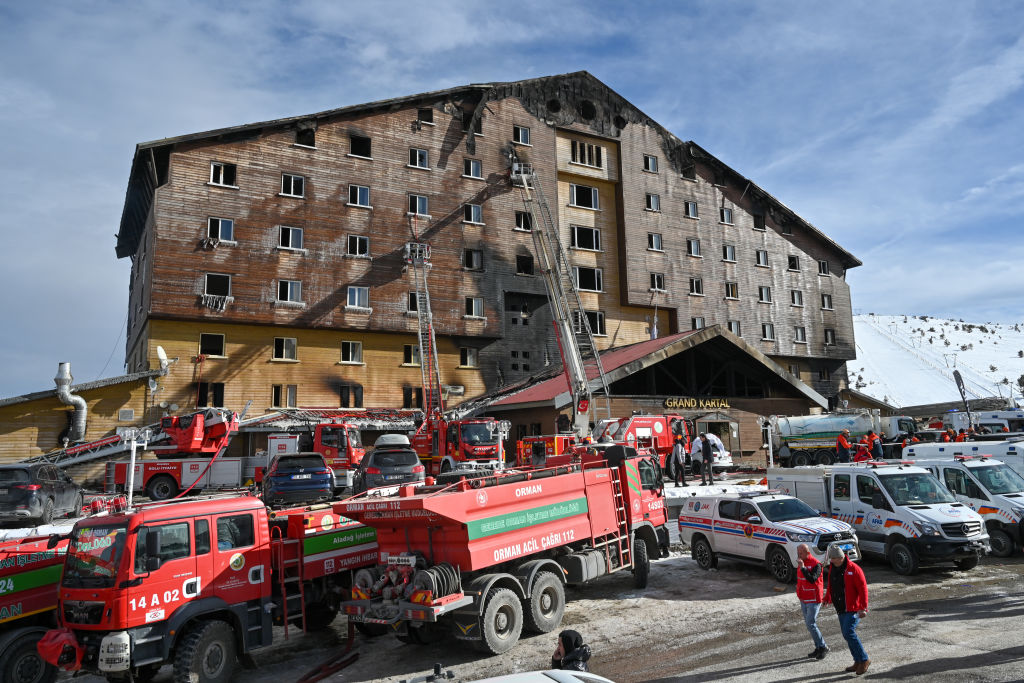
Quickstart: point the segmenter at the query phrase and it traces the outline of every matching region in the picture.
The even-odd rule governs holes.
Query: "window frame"
[[[225,334],[217,333],[205,333],[201,332],[199,336],[199,354],[208,358],[226,358],[226,338]],[[219,348],[219,353],[204,352],[203,337],[220,337]]]
[[[727,225],[734,225],[734,213],[732,208],[726,207],[720,207],[720,223]]]
[[[651,286],[649,291],[656,292],[663,292],[667,291],[665,284],[665,274],[658,272],[649,272]]]
[[[695,220],[699,219],[699,209],[698,202],[688,200],[684,202],[684,217]]]
[[[829,262],[826,258],[825,260],[818,260],[818,275],[825,277],[831,277],[831,272]]]
[[[706,328],[706,320],[704,316],[697,316],[695,317],[691,317],[691,331],[694,331]]]
[[[304,240],[304,229],[291,226],[279,225],[277,248],[282,250],[295,251],[305,251]],[[290,235],[288,241],[292,242],[296,233],[298,237],[299,246],[295,246],[291,244],[287,245],[284,244],[286,234]]]
[[[573,274],[576,287],[578,291],[595,292],[600,293],[604,292],[603,285],[603,268],[587,266],[573,266]],[[580,281],[580,276],[581,270],[592,271],[596,288],[589,288],[581,286]]]
[[[700,239],[698,238],[686,238],[687,252],[687,256],[698,258],[704,258],[701,252]]]
[[[655,193],[645,193],[645,210],[653,212],[661,212],[661,208],[660,195]]]
[[[689,296],[704,296],[703,285],[703,279],[700,277],[689,277]]]
[[[346,250],[345,255],[354,258],[370,258],[370,238],[364,235],[348,234],[346,238]],[[359,251],[360,244],[364,247],[364,251]],[[353,252],[353,244],[357,248]]]
[[[575,224],[570,224],[570,248],[583,251],[598,252],[602,252],[602,246],[601,233],[600,229],[595,227]],[[580,246],[580,239],[579,241],[580,230],[584,233],[589,232],[593,238],[594,247]]]
[[[272,384],[271,408],[293,408],[297,407],[297,384]]]
[[[356,158],[372,160],[372,137],[360,135],[349,133],[349,151],[347,156]],[[355,151],[357,142],[358,141],[361,147],[364,140],[366,145],[368,154],[360,154]]]
[[[821,293],[821,310],[835,310],[833,301],[832,294],[828,293]]]
[[[803,344],[807,344],[806,326],[794,326],[794,343]]]
[[[460,347],[460,357],[459,368],[479,368],[479,349],[475,347]]]
[[[232,219],[210,216],[209,215],[207,225],[207,237],[218,241],[222,243],[235,244],[234,235],[234,220]],[[228,226],[229,237],[223,237],[223,227],[226,222]],[[212,235],[214,223],[216,221],[217,229],[217,236]]]
[[[529,254],[516,254],[516,275],[533,276],[536,274],[533,256]],[[521,269],[521,259],[529,259],[528,263],[529,267],[528,270]]]
[[[484,318],[485,316],[483,297],[475,297],[469,296],[464,298],[464,318]]]
[[[836,337],[836,333],[834,328],[824,328],[823,334],[824,342],[824,346],[833,346],[837,345]]]
[[[725,281],[725,300],[739,300],[738,285],[738,281]]]
[[[643,164],[642,171],[650,173],[659,173],[658,164],[658,156],[647,154],[643,154]]]
[[[278,196],[296,198],[305,198],[305,176],[293,173],[286,172],[282,172],[281,181],[281,189]],[[299,192],[295,192],[296,180],[299,186]]]
[[[479,204],[466,203],[463,205],[464,209],[464,215],[463,222],[468,224],[479,225],[485,225],[483,218],[483,206]]]
[[[482,172],[482,161],[479,159],[465,157],[462,177],[473,179],[484,179]],[[475,168],[477,175],[471,172]]]
[[[570,183],[569,207],[596,211],[600,211],[600,201],[598,188],[590,186],[574,183]],[[592,203],[590,206],[578,203],[580,193],[580,189],[589,190]]]
[[[801,270],[800,265],[800,260],[798,255],[787,255],[787,270],[791,272],[798,272]]]
[[[803,296],[803,290],[795,289],[790,290],[791,294],[791,306],[796,307],[804,307]]]
[[[741,336],[741,330],[742,328],[740,320],[727,320],[727,329],[732,333],[737,336]]]
[[[763,249],[755,250],[755,266],[760,267],[769,268],[770,264],[768,251]]]
[[[648,232],[648,250],[659,252],[664,252],[663,241],[663,233],[658,233]],[[653,246],[655,242],[657,242],[657,246]]]
[[[362,185],[351,183],[349,185],[349,200],[347,206],[359,208],[372,208],[372,203],[370,187]],[[363,195],[365,190],[365,203],[362,203]]]
[[[372,310],[370,306],[369,291],[369,287],[365,286],[349,285],[346,290],[346,309]],[[355,294],[357,302],[352,304],[353,294]],[[365,305],[359,303],[360,298],[365,300]],[[360,296],[360,293],[365,294],[365,296]]]
[[[772,293],[771,291],[772,287],[769,285],[759,285],[758,288],[758,303],[773,303]]]
[[[278,281],[276,297],[275,301],[279,303],[302,303],[302,280],[297,280],[279,279]],[[282,291],[286,292],[286,298],[282,298]],[[298,298],[291,298],[295,296]]]
[[[237,180],[237,163],[227,162],[211,161],[208,185],[238,189]],[[228,169],[230,169],[234,182],[229,183],[223,180]],[[221,169],[220,175],[222,180],[215,180],[215,172],[216,167]]]
[[[464,248],[462,256],[463,268],[469,271],[484,271],[484,262],[483,258],[484,254],[482,249],[478,249]],[[468,258],[472,254],[472,259]],[[474,263],[470,263],[471,259]]]
[[[409,147],[409,160],[408,167],[417,169],[430,170],[429,159],[429,150],[423,148]]]
[[[338,363],[342,364],[363,365],[363,341],[341,340],[340,347],[341,359]],[[346,345],[348,345],[348,354],[346,354]],[[346,355],[350,356],[347,361],[345,357]]]
[[[429,210],[429,196],[413,193],[408,193],[408,208],[407,215],[416,216],[430,217]],[[420,212],[421,203],[426,212]]]
[[[422,362],[422,358],[419,346],[418,344],[403,344],[403,359],[402,366],[417,367],[421,366]]]
[[[220,296],[231,297],[232,295],[233,276],[230,274],[205,272],[204,275],[204,284],[203,293],[207,296]],[[209,291],[210,287],[210,276],[217,277],[222,277],[227,278],[227,294],[216,294]]]
[[[515,210],[515,225],[514,230],[522,232],[532,233],[533,216],[530,212]]]
[[[272,359],[278,361],[298,361],[297,354],[297,338],[293,337],[274,337],[274,341],[272,353]]]
[[[598,169],[604,169],[604,160],[605,156],[603,147],[597,144],[575,139],[570,139],[570,163],[573,164]]]
[[[531,130],[530,127],[513,124],[513,132],[511,141],[513,144],[527,146],[532,146]],[[525,130],[525,135],[522,134]]]
[[[774,327],[773,323],[767,322],[769,323],[762,323],[762,332],[761,341],[774,341],[776,340]]]

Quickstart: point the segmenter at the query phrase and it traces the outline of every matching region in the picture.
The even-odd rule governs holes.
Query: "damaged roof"
[[[166,374],[166,370],[157,369],[118,376],[82,383],[73,384],[70,388],[72,394],[124,383],[129,383],[161,376]],[[0,407],[36,400],[56,397],[56,388],[8,398],[0,398]]]
[[[340,410],[336,408],[298,408],[277,411],[242,420],[239,427],[241,432],[259,432],[302,431],[311,429],[314,425],[329,422],[341,422],[354,425],[359,429],[374,430],[410,431],[415,429],[415,419],[422,411],[376,408],[353,410]]]
[[[824,408],[828,408],[828,401],[816,391],[793,376],[789,372],[740,338],[716,325],[699,330],[684,332],[669,336],[603,351],[601,355],[601,362],[609,384],[663,361],[668,358],[693,348],[716,337],[723,337],[762,364],[804,396]],[[557,375],[536,383],[491,394],[496,397],[487,404],[487,408],[510,408],[553,407],[558,410],[572,402],[565,376],[559,366]],[[596,368],[588,367],[588,377],[592,391],[600,388],[600,381],[596,379]],[[484,402],[483,397],[476,402]]]
[[[743,176],[692,141],[684,142],[586,70],[571,73],[507,82],[473,84],[326,110],[319,112],[221,128],[141,143],[136,147],[115,250],[118,258],[134,256],[143,233],[156,188],[166,182],[170,154],[175,144],[203,140],[226,142],[252,138],[268,130],[286,129],[325,120],[362,115],[381,110],[395,110],[415,104],[431,106],[448,102],[458,102],[457,110],[475,121],[483,115],[487,102],[516,97],[528,111],[549,125],[559,127],[575,123],[587,125],[600,135],[618,137],[621,130],[630,123],[641,123],[651,126],[660,133],[668,160],[680,172],[698,160],[713,167],[717,173],[744,187],[744,194],[767,205],[775,221],[797,223],[837,253],[845,269],[859,266],[863,263],[816,227],[809,223],[755,183]],[[589,116],[580,115],[576,108],[559,105],[563,99],[578,100],[593,109]],[[470,135],[466,145],[474,143]]]

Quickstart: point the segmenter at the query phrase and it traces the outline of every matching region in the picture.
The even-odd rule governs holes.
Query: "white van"
[[[957,499],[972,508],[984,519],[990,540],[992,554],[999,557],[1009,557],[1022,547],[1021,522],[1024,517],[1024,477],[1001,461],[984,457],[958,456],[946,459],[915,460],[915,465],[926,469],[938,478]]]
[[[957,456],[971,456],[975,457],[984,456],[995,458],[1008,465],[1019,474],[1024,475],[1024,438],[1016,437],[1003,441],[970,441],[958,442],[918,443],[910,444],[903,449],[903,460],[940,459],[951,459]]]
[[[812,507],[851,524],[856,531],[862,553],[883,556],[897,573],[908,575],[916,573],[921,564],[953,563],[960,570],[972,570],[989,547],[989,539],[983,520],[974,510],[955,499],[929,471],[912,465],[870,462],[854,464],[768,469],[767,486],[800,498]]]

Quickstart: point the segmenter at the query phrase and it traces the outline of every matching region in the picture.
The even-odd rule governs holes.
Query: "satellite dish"
[[[157,345],[156,349],[157,355],[159,360],[161,369],[165,369],[168,365],[168,358],[166,353],[162,346]]]
[[[155,379],[149,377],[148,384],[149,390],[154,393],[158,390],[159,386]]]
[[[174,412],[178,411],[179,407],[177,404],[171,404],[169,407],[172,412]]]
[[[164,409],[168,407],[168,402],[164,401],[163,401],[158,404],[160,408]]]

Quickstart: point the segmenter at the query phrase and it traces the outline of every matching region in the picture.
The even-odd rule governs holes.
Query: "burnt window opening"
[[[308,147],[315,147],[316,141],[316,133],[315,129],[309,128],[296,130],[295,139],[295,144]]]
[[[350,134],[350,155],[368,158],[372,158],[372,153],[371,138],[354,134]]]
[[[363,387],[359,384],[342,384],[339,389],[340,399],[340,408],[347,408],[352,407],[357,408],[363,408]]]
[[[692,164],[682,169],[681,173],[681,177],[690,180],[697,180],[696,169],[695,165]]]
[[[297,385],[272,385],[272,407],[284,407],[293,408],[297,406]]]
[[[579,106],[579,113],[582,119],[586,121],[592,120],[596,116],[597,112],[595,104],[588,100],[583,100]]]
[[[403,409],[410,409],[414,408],[419,409],[423,409],[423,391],[422,387],[403,387]]]
[[[207,356],[225,356],[225,335],[221,334],[205,333],[200,333],[199,354]]]
[[[463,124],[463,132],[469,132],[470,127],[472,124],[472,132],[477,135],[482,135],[482,117],[477,118],[474,123],[472,118],[473,114],[470,112],[465,112],[465,116]]]
[[[520,275],[534,275],[534,261],[532,256],[528,255],[516,255],[516,273]]]
[[[755,230],[764,231],[766,230],[766,226],[765,217],[763,214],[755,214],[752,216]]]
[[[229,275],[207,273],[205,280],[205,288],[204,293],[213,296],[231,296],[231,276]]]
[[[196,408],[211,407],[224,407],[224,383],[219,383],[199,382],[196,386],[197,391],[196,396]]]
[[[561,111],[562,106],[560,100],[552,98],[554,99],[549,99],[546,103],[547,110],[553,113],[557,113]]]
[[[433,124],[434,122],[434,109],[427,107],[429,108],[417,108],[417,121],[422,123]]]
[[[211,162],[210,175],[210,184],[228,186],[232,187],[236,186],[236,182],[237,168],[236,164],[217,162]]]

